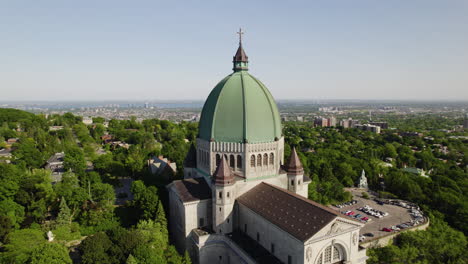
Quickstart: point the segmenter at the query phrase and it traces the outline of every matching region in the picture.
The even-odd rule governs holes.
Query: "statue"
[[[48,231],[47,233],[48,241],[51,242],[54,240],[54,236],[52,232],[53,231]]]
[[[360,179],[359,178],[358,188],[368,189],[368,185],[366,175],[365,177],[365,172],[363,169],[362,172]]]

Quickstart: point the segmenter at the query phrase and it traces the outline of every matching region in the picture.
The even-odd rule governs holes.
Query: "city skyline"
[[[104,101],[121,100],[140,101],[163,100],[203,100],[216,83],[231,70],[231,63],[238,41],[236,32],[240,26],[245,31],[244,46],[250,61],[250,71],[264,82],[277,100],[294,99],[325,100],[335,99],[354,100],[423,100],[468,101],[468,80],[467,67],[468,55],[467,2],[414,1],[410,3],[403,1],[382,2],[364,1],[349,3],[309,3],[300,1],[292,3],[240,2],[235,6],[217,2],[191,3],[159,3],[144,1],[136,5],[118,1],[66,3],[54,1],[24,3],[0,1],[0,30],[4,33],[0,45],[2,101]]]

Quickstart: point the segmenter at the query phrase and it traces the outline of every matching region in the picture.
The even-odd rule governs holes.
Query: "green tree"
[[[465,263],[468,256],[466,250],[467,242],[466,238],[462,233],[451,228],[444,222],[432,216],[431,221],[431,225],[427,230],[401,233],[395,240],[395,245],[378,248],[368,249],[369,260],[366,262],[371,264],[376,263],[433,263],[437,264],[450,263]]]
[[[88,237],[81,243],[79,248],[82,253],[82,263],[87,264],[101,263],[102,264],[112,264],[112,257],[109,256],[108,253],[113,244],[107,235],[102,232],[100,232]]]
[[[142,244],[144,245],[139,245],[134,251],[132,255],[134,256],[138,263],[152,263],[165,264],[168,262],[167,261],[164,255],[164,252],[161,247],[155,247],[148,245],[146,245]]]
[[[25,217],[25,212],[24,207],[14,201],[10,199],[6,199],[8,200],[4,200],[0,201],[0,215],[3,216],[8,217],[11,222],[11,226],[18,228],[23,221]]]
[[[68,170],[70,169],[77,174],[80,175],[84,174],[84,173],[86,169],[86,163],[83,152],[80,148],[76,147],[71,147],[66,150],[63,164],[64,168],[64,169]]]
[[[44,243],[37,247],[32,251],[30,264],[71,264],[72,261],[68,253],[68,249],[64,245],[56,243]]]
[[[4,215],[0,215],[0,242],[5,242],[8,234],[12,231],[14,227],[10,217]]]
[[[127,259],[126,262],[126,264],[137,264],[139,263],[136,258],[132,255],[130,254]]]
[[[74,173],[67,172],[62,175],[62,181],[56,184],[54,187],[56,193],[59,197],[63,197],[67,202],[67,206],[71,209],[71,220],[76,216],[80,209],[83,205],[90,197],[86,187],[82,187],[80,186],[78,178]]]
[[[60,202],[59,211],[58,215],[57,220],[56,219],[58,225],[69,225],[71,222],[71,212],[68,206],[64,197],[63,196]]]
[[[14,144],[14,148],[13,155],[16,157],[17,161],[21,161],[25,163],[28,167],[33,168],[38,168],[43,165],[45,160],[43,155],[36,146],[36,144],[33,138],[21,138],[19,142]]]
[[[131,190],[134,196],[134,200],[133,202],[134,206],[138,209],[140,216],[141,214],[141,219],[155,219],[157,215],[158,211],[159,202],[159,198],[157,194],[157,188],[153,186],[146,187],[143,181],[138,180],[132,183]]]
[[[110,184],[102,183],[96,183],[91,186],[92,191],[92,197],[93,201],[101,202],[102,203],[106,205],[112,205],[115,199],[115,193],[114,189]]]
[[[188,252],[189,251],[185,251],[183,260],[183,264],[192,264],[191,259]]]
[[[41,230],[35,229],[23,229],[19,230],[15,230],[9,234],[7,243],[4,248],[5,248],[5,252],[3,253],[4,263],[13,263],[18,264],[27,263],[29,260],[31,255],[35,248],[47,242],[46,241],[44,234]]]
[[[397,156],[397,151],[394,145],[390,143],[386,143],[385,146],[384,151],[384,155],[385,157],[396,158]]]
[[[136,173],[141,171],[143,169],[145,160],[145,156],[140,147],[134,145],[129,148],[128,154],[125,161],[125,164],[128,169],[132,174],[133,178],[134,177]]]
[[[0,184],[0,200],[8,199],[9,198],[13,198],[19,189],[19,182],[22,176],[23,176],[23,172],[16,167],[16,166],[12,164],[8,164],[0,163],[0,182],[3,184]]]
[[[180,255],[178,253],[174,246],[170,245],[165,252],[165,257],[168,264],[183,264],[183,257]]]

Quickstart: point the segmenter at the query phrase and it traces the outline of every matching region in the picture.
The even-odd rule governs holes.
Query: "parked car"
[[[392,229],[386,228],[382,228],[382,231],[387,232],[392,232]]]
[[[365,235],[363,236],[374,237],[374,234],[370,233],[366,233],[362,235]]]

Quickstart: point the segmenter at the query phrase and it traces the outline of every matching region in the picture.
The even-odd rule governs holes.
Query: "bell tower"
[[[287,175],[288,179],[288,190],[297,194],[302,195],[307,194],[307,184],[304,184],[303,179],[304,181],[304,170],[295,148],[295,146],[291,153],[288,164],[286,166]],[[307,197],[307,195],[304,196]]]
[[[235,182],[234,177],[229,166],[225,156],[224,155],[222,159],[219,163],[213,176],[213,182],[212,186],[213,190],[212,206],[213,212],[213,229],[216,233],[223,234],[227,234],[233,232],[233,217],[232,217],[235,198],[235,193],[234,195],[235,188],[234,184]]]

